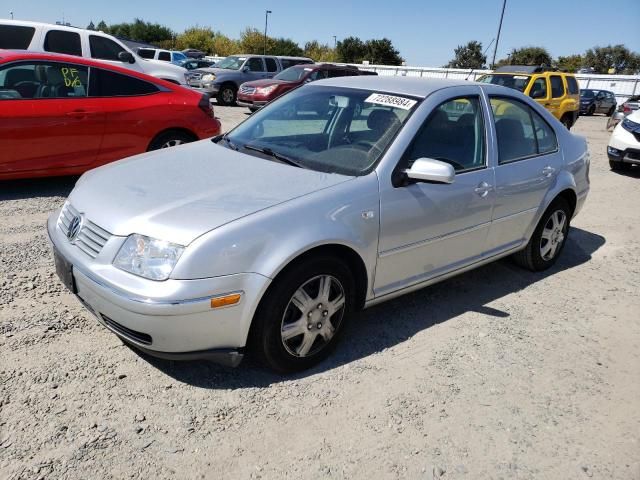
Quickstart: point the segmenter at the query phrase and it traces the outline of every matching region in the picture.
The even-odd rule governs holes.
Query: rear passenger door
[[[265,57],[264,59],[266,67],[267,74],[265,78],[271,78],[277,74],[279,70],[278,69],[278,65],[276,59],[272,57]]]
[[[556,180],[563,164],[562,154],[559,150],[556,136],[552,127],[533,108],[517,99],[507,96],[490,95],[489,100],[492,112],[498,157],[495,173],[496,196],[488,245],[489,254],[497,254],[514,248],[526,242],[528,230],[543,205],[547,193]]]

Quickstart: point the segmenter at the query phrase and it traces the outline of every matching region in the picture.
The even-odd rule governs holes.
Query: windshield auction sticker
[[[365,101],[365,103],[370,103],[400,108],[406,110],[410,110],[418,101],[402,97],[383,94],[378,93],[374,93],[368,97]]]

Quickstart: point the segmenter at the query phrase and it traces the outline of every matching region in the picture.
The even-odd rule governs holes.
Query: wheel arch
[[[157,140],[161,136],[171,132],[178,132],[191,137],[193,141],[197,141],[199,138],[192,130],[182,127],[170,127],[172,128],[167,128],[161,131],[155,135],[147,145],[147,151],[151,150],[151,147]]]

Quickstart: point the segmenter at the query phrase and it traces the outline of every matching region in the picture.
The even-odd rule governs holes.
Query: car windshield
[[[581,90],[580,95],[583,98],[593,98],[596,94],[597,93],[593,90]]]
[[[509,74],[490,74],[482,77],[478,80],[480,82],[503,86],[524,92],[531,78],[529,75]]]
[[[227,57],[216,64],[216,68],[235,70],[239,70],[244,63],[247,57],[241,57],[231,56]]]
[[[186,55],[180,52],[173,52],[174,60],[175,61],[183,61],[187,59]]]
[[[284,81],[288,81],[293,82],[301,80],[311,69],[307,68],[297,67],[291,67],[284,70],[274,77],[275,79]]]
[[[281,97],[250,117],[224,137],[227,146],[250,154],[280,161],[323,172],[358,176],[366,173],[376,164],[419,103],[417,99],[402,95],[394,95],[365,90],[318,86],[306,86]]]

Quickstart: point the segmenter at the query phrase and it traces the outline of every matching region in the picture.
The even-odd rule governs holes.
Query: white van
[[[103,32],[88,30],[65,26],[34,22],[0,19],[0,49],[23,50],[58,53],[85,57],[124,67],[175,83],[185,85],[186,81],[184,68],[165,62],[144,59],[137,55],[116,38]]]

